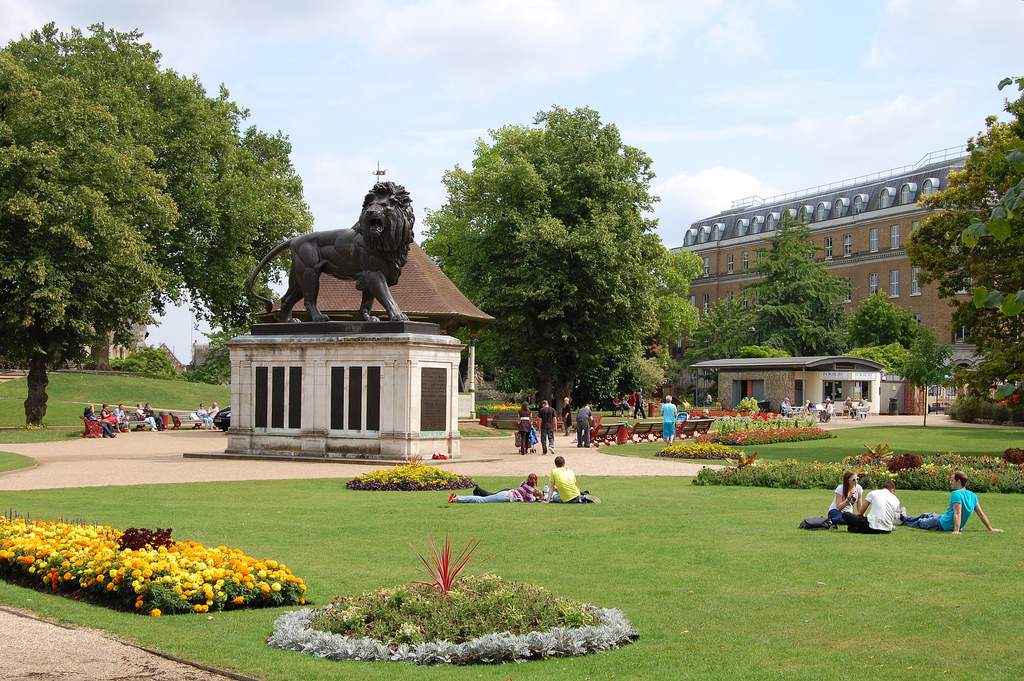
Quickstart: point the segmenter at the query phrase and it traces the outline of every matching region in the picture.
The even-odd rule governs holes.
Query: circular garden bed
[[[355,490],[388,491],[423,491],[456,490],[474,488],[476,483],[470,478],[455,473],[422,463],[410,463],[383,469],[375,470],[353,478],[346,484],[347,488]]]
[[[291,612],[277,618],[269,645],[331,659],[413,662],[419,664],[457,664],[496,663],[561,656],[577,656],[618,647],[635,640],[639,636],[621,611],[601,608],[557,596],[538,586],[505,580],[494,575],[478,575],[461,578],[455,587],[446,592],[429,584],[415,583],[353,596],[339,597],[323,608]]]

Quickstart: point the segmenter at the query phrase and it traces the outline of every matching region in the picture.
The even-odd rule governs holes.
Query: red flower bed
[[[699,436],[698,441],[724,444],[737,446],[770,444],[784,442],[798,442],[802,441],[833,438],[835,436],[828,431],[817,427],[807,427],[803,428],[790,428],[766,430],[757,430],[743,431],[725,434],[721,433],[709,433]]]

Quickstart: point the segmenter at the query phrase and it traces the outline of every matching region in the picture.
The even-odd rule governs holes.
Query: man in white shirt
[[[886,534],[890,533],[899,520],[901,512],[901,503],[894,493],[895,485],[892,481],[887,481],[882,488],[869,492],[860,503],[858,513],[846,512],[842,514],[850,532],[872,534]]]

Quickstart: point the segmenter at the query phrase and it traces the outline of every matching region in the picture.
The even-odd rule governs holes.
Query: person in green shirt
[[[546,500],[552,503],[601,503],[600,499],[586,491],[581,492],[577,484],[574,471],[565,467],[565,458],[559,455],[554,460],[555,468],[552,468],[549,495]]]

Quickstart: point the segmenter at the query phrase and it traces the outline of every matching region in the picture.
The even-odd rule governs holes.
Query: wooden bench
[[[684,422],[676,422],[676,437],[683,439],[691,438],[695,436],[698,423],[694,420],[688,420]]]
[[[83,423],[84,431],[82,435],[83,438],[102,438],[103,434],[102,427],[98,421],[90,421],[84,417],[80,417]]]
[[[595,425],[591,430],[591,435],[590,439],[592,444],[615,444],[617,440],[617,434],[620,427],[625,424],[619,423],[611,423],[613,424]]]
[[[641,422],[637,421],[633,426],[629,434],[630,440],[634,442],[647,442],[662,439],[663,434],[662,429],[664,425],[660,422]]]
[[[170,412],[170,417],[173,424],[171,427],[175,430],[181,429],[182,425],[191,425],[193,430],[204,428],[204,422],[199,419],[193,419],[190,413],[183,414],[184,418],[173,412]]]
[[[709,432],[711,426],[714,422],[715,419],[696,419],[692,421],[695,425],[695,435],[700,435]]]

